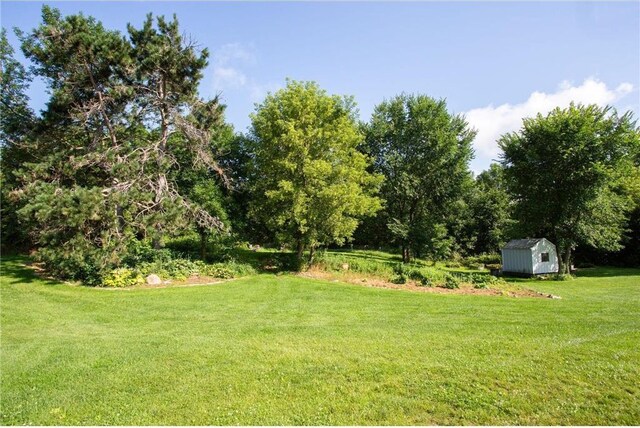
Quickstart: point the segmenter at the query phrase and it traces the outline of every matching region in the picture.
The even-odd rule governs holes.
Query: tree
[[[250,176],[253,199],[252,212],[276,233],[280,240],[294,245],[299,263],[306,248],[311,251],[308,259],[312,260],[315,247],[332,243],[341,244],[351,237],[361,217],[374,214],[381,206],[381,200],[374,195],[382,178],[366,172],[369,159],[356,149],[363,139],[355,120],[355,105],[351,98],[328,95],[313,82],[288,81],[286,88],[267,96],[252,115],[251,143],[252,165]]]
[[[197,88],[207,63],[208,53],[206,49],[198,52],[194,41],[186,40],[181,36],[176,15],[171,22],[161,16],[157,18],[155,28],[152,14],[148,14],[141,30],[128,25],[132,48],[131,53],[134,65],[133,83],[140,119],[155,130],[146,143],[145,153],[153,162],[154,177],[146,183],[154,194],[154,201],[146,208],[155,214],[153,242],[157,249],[160,245],[160,238],[167,227],[176,220],[175,204],[182,205],[202,230],[222,229],[222,223],[206,211],[182,198],[177,188],[168,181],[167,176],[169,169],[175,166],[175,157],[171,155],[170,136],[177,131],[181,132],[189,143],[189,150],[194,154],[192,163],[203,165],[225,177],[210,150],[211,141],[221,124],[222,110],[217,99],[206,102],[197,99]],[[184,111],[193,111],[189,118],[184,117]]]
[[[402,247],[403,262],[409,262],[413,255],[428,255],[434,258],[445,257],[449,251],[447,243],[446,218],[452,204],[461,197],[465,184],[470,178],[468,164],[472,156],[471,144],[476,132],[471,130],[463,117],[451,115],[447,110],[445,101],[422,95],[407,95],[403,94],[382,103],[376,107],[367,130],[365,151],[374,158],[373,170],[385,177],[381,195],[386,201],[386,207],[380,218],[387,226],[396,243]]]
[[[222,229],[222,222],[197,202],[190,199],[190,193],[179,188],[176,171],[202,166],[221,174],[222,170],[216,165],[214,146],[218,130],[223,127],[222,108],[217,99],[204,101],[197,98],[195,90],[206,62],[206,53],[199,54],[194,46],[183,41],[179,34],[177,20],[168,23],[159,17],[156,31],[149,16],[141,32],[132,30],[131,43],[118,32],[105,29],[99,21],[81,14],[64,17],[55,9],[43,6],[43,24],[28,34],[21,34],[23,53],[32,61],[34,72],[48,83],[51,95],[42,119],[28,140],[28,152],[37,156],[19,169],[19,193],[24,204],[19,213],[39,246],[39,255],[53,272],[62,276],[98,280],[101,272],[119,265],[131,246],[150,235],[157,244],[162,236],[157,230],[166,235],[194,224],[212,230]],[[176,150],[188,151],[190,156],[178,156]],[[174,147],[169,142],[172,137],[181,143]]]
[[[498,251],[505,242],[509,229],[513,225],[510,216],[510,200],[507,190],[503,170],[499,164],[492,163],[488,170],[482,172],[476,177],[475,184],[471,196],[470,204],[473,233],[475,237],[474,252],[479,253],[493,253]]]
[[[12,193],[18,184],[16,173],[25,162],[29,161],[33,158],[25,148],[25,140],[32,130],[37,119],[28,105],[28,98],[25,92],[31,79],[30,75],[25,69],[14,57],[14,51],[7,38],[4,27],[0,34],[0,204],[0,213],[2,245],[6,249],[15,249],[28,243],[27,237],[17,215],[16,211],[18,200]]]
[[[527,236],[547,236],[558,245],[561,258],[560,273],[569,273],[572,251],[580,244],[602,249],[615,250],[620,248],[620,239],[625,229],[626,215],[633,205],[629,190],[637,186],[638,169],[637,154],[640,149],[640,134],[630,111],[621,116],[611,107],[588,106],[571,104],[567,109],[556,108],[546,116],[524,119],[522,130],[501,136],[499,143],[504,153],[501,160],[510,192],[515,202],[515,217],[518,221],[521,232]],[[636,177],[631,183],[628,177]]]

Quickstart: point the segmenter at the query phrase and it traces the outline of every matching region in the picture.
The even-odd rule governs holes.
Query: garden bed
[[[542,293],[513,284],[491,288],[476,288],[471,284],[462,282],[458,288],[450,289],[438,286],[427,287],[413,281],[409,281],[404,284],[395,284],[377,277],[353,272],[330,272],[313,267],[304,272],[301,272],[297,275],[306,278],[317,279],[329,281],[338,281],[362,286],[431,293],[444,294],[500,296],[517,297],[552,298],[557,297],[550,294]]]

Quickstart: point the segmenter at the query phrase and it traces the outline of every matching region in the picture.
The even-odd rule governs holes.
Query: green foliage
[[[41,119],[22,136],[21,146],[30,156],[25,159],[17,152],[3,150],[3,167],[13,165],[11,177],[3,175],[3,211],[7,197],[4,184],[10,181],[13,208],[6,219],[16,214],[22,230],[28,231],[49,270],[65,278],[83,279],[94,284],[108,272],[137,258],[143,260],[132,242],[147,237],[159,248],[162,239],[189,229],[200,231],[205,243],[211,233],[223,228],[224,211],[216,179],[225,177],[216,161],[216,154],[232,132],[223,119],[224,108],[216,99],[204,101],[197,98],[197,88],[207,61],[207,53],[182,37],[177,20],[153,19],[149,15],[140,31],[129,25],[129,41],[117,31],[108,30],[96,19],[79,14],[63,17],[57,9],[45,5],[42,10],[42,24],[28,33],[20,33],[23,54],[33,63],[32,72],[45,80],[51,95]],[[14,66],[13,98],[17,101],[24,79]],[[3,132],[16,131],[3,123]],[[11,120],[17,123],[20,115],[12,113]],[[3,42],[2,54],[8,53]]]
[[[114,270],[107,274],[103,280],[101,285],[105,287],[111,287],[118,288],[127,287],[139,284],[144,282],[144,279],[140,273],[135,270],[128,268],[119,268]]]
[[[408,263],[411,251],[418,256],[423,255],[437,260],[448,257],[453,242],[447,235],[446,223],[448,211],[452,204],[460,198],[466,182],[470,180],[468,163],[472,156],[471,143],[475,133],[461,116],[453,116],[447,111],[445,100],[436,100],[423,95],[400,95],[377,106],[370,122],[366,127],[366,142],[363,149],[374,159],[374,170],[385,177],[381,193],[386,202],[385,209],[379,216],[379,221],[387,225],[392,238],[403,248],[403,260]]]
[[[492,163],[488,170],[484,171],[477,176],[469,198],[469,203],[471,215],[470,220],[473,238],[473,249],[474,253],[495,252],[507,241],[507,237],[513,226],[511,218],[511,200],[507,190],[503,169],[499,164]]]
[[[200,260],[194,260],[177,258],[166,260],[159,259],[152,262],[143,262],[133,268],[140,274],[145,277],[151,274],[155,274],[159,276],[163,279],[168,279],[182,281],[191,277],[208,276],[216,278],[227,279],[255,274],[255,270],[248,264],[231,261],[220,263],[208,264]]]
[[[252,213],[284,242],[293,244],[300,260],[305,249],[333,243],[342,244],[352,236],[360,218],[374,214],[381,206],[381,201],[374,196],[382,178],[368,173],[369,159],[356,149],[363,137],[355,123],[355,106],[353,100],[347,97],[329,96],[314,83],[288,81],[286,88],[267,96],[252,116],[250,148],[253,154],[250,179],[252,191]]]
[[[337,272],[346,270],[354,272],[379,276],[383,278],[391,278],[394,274],[394,267],[398,264],[391,260],[381,260],[377,257],[366,252],[359,252],[355,255],[344,252],[338,252],[320,251],[315,257],[314,264],[323,268],[329,271],[333,271]]]
[[[461,281],[456,275],[448,274],[445,277],[444,283],[441,284],[440,287],[448,289],[455,289],[459,288]]]
[[[405,267],[403,263],[398,263],[393,266],[394,276],[390,281],[396,284],[404,284],[406,283],[408,278],[409,278],[409,270]]]
[[[442,283],[446,275],[446,273],[440,270],[433,268],[410,268],[407,275],[409,279],[419,282],[420,286],[430,287],[435,284]]]
[[[4,27],[0,33],[0,234],[2,238],[0,242],[3,251],[25,250],[31,244],[26,228],[17,215],[17,211],[24,203],[14,191],[19,184],[18,172],[25,162],[31,161],[33,156],[24,146],[25,139],[30,135],[36,118],[28,105],[26,93],[31,77],[23,65],[14,58],[14,50],[7,38]]]
[[[516,201],[515,213],[522,236],[545,236],[557,245],[561,259],[561,272],[568,273],[572,250],[579,245],[611,250],[620,248],[620,240],[625,227],[626,215],[633,206],[633,195],[640,182],[638,155],[640,151],[640,133],[630,111],[620,117],[611,107],[601,108],[595,105],[572,105],[566,109],[555,109],[545,117],[541,116],[524,120],[522,131],[505,135],[498,141],[504,152],[502,162],[509,189]]]

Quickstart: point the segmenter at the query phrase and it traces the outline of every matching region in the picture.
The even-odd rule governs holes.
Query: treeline
[[[139,29],[129,24],[127,34],[107,29],[94,18],[81,15],[63,16],[57,10],[44,5],[41,24],[29,32],[17,31],[29,68],[16,61],[3,29],[1,43],[2,249],[31,250],[56,276],[79,279],[98,278],[146,251],[160,250],[168,239],[188,235],[198,236],[200,258],[219,257],[210,250],[242,241],[283,247],[295,252],[299,265],[312,261],[316,248],[348,244],[399,249],[406,263],[415,257],[435,260],[497,251],[509,237],[546,236],[558,245],[567,268],[574,249],[580,247],[582,256],[640,265],[640,132],[630,112],[619,116],[613,108],[577,105],[525,120],[521,131],[500,137],[499,144],[503,151],[501,161],[474,178],[469,169],[475,132],[462,116],[449,113],[445,101],[422,95],[400,95],[379,103],[368,123],[360,123],[353,97],[329,95],[313,82],[287,81],[286,88],[266,96],[251,116],[252,125],[246,134],[236,133],[224,117],[225,106],[217,98],[201,99],[197,91],[209,53],[181,34],[177,19],[148,16]],[[29,109],[25,92],[34,75],[45,80],[51,96],[41,116]]]

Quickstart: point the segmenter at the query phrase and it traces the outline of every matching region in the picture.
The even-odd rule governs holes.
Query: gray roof
[[[529,249],[535,246],[539,242],[544,238],[533,238],[531,239],[518,239],[509,241],[502,249]]]

